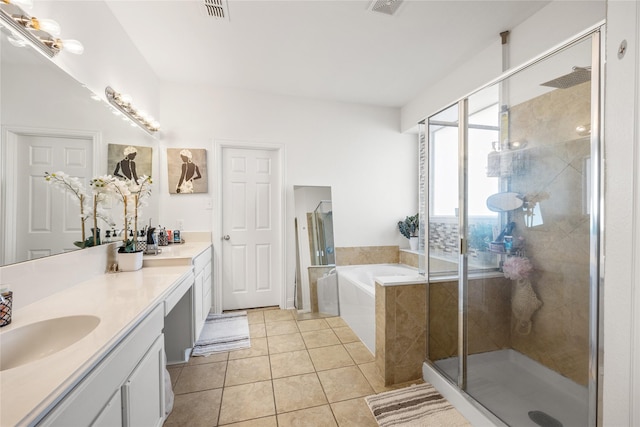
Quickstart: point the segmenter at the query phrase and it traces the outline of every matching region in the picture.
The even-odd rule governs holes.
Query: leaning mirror
[[[294,186],[295,214],[295,228],[297,255],[296,282],[296,294],[295,301],[299,319],[308,319],[337,316],[338,310],[337,276],[335,272],[335,253],[333,227],[333,214],[331,194],[331,187],[319,186]]]
[[[49,60],[28,46],[17,47],[9,43],[4,32],[0,36],[0,76],[1,142],[0,177],[2,184],[0,196],[0,264],[5,265],[78,249],[73,242],[80,240],[79,208],[72,199],[46,183],[44,179],[45,172],[62,171],[71,176],[78,177],[84,188],[89,189],[89,182],[93,177],[113,172],[107,170],[107,144],[154,147],[157,143],[153,137],[115,116],[111,107]],[[140,222],[157,216],[157,203],[152,196]],[[119,214],[114,211],[113,218],[119,218]]]

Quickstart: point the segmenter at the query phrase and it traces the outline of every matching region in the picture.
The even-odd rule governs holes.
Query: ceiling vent
[[[204,4],[207,15],[217,19],[225,20],[229,21],[228,5],[227,0],[204,0]]]
[[[397,11],[403,2],[403,0],[373,0],[370,7],[370,11],[382,13],[388,15],[394,15]]]

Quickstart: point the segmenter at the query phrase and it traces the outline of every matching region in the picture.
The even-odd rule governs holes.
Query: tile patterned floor
[[[186,364],[170,366],[169,371],[175,395],[174,408],[164,425],[168,427],[178,426],[213,427],[217,426],[260,427],[319,426],[360,427],[377,426],[364,400],[365,396],[409,385],[404,384],[386,388],[375,366],[374,357],[341,318],[337,317],[297,321],[294,310],[261,309],[248,311],[252,347],[248,349],[217,354],[207,357],[194,357]]]

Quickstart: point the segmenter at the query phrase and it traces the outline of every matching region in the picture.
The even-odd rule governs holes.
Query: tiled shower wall
[[[510,347],[510,318],[511,280],[499,277],[480,280],[468,280],[468,349],[470,354],[499,350]],[[429,359],[434,361],[456,356],[458,347],[458,285],[457,281],[438,282],[429,284],[429,306],[437,308],[429,311]]]
[[[590,219],[587,208],[585,165],[590,153],[590,138],[577,135],[576,126],[590,124],[590,82],[565,89],[557,89],[523,104],[512,107],[510,114],[512,140],[527,140],[528,167],[523,173],[512,178],[512,190],[527,195],[544,193],[549,198],[540,202],[543,224],[532,228],[524,227],[523,211],[513,218],[526,244],[527,255],[533,264],[534,270],[531,281],[543,305],[534,316],[531,334],[524,336],[512,332],[513,348],[585,386],[588,380],[589,332],[589,265]]]
[[[458,223],[445,222],[431,221],[429,223],[429,250],[433,253],[452,254],[458,254],[459,234]]]

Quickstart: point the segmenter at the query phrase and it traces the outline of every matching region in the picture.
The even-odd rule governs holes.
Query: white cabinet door
[[[193,259],[195,279],[193,290],[193,302],[194,342],[198,339],[211,308],[211,273],[212,251],[210,247]]]
[[[204,325],[203,314],[203,297],[204,299],[203,287],[204,271],[199,271],[201,272],[196,272],[194,288],[194,320],[195,324],[194,333],[195,333],[194,340],[198,339]]]
[[[123,386],[124,416],[124,427],[140,427],[161,426],[164,420],[164,360],[163,356],[164,346],[164,338],[162,334],[155,342],[141,361]]]
[[[203,283],[204,295],[203,310],[205,314],[205,321],[208,314],[212,309],[212,274],[211,261],[205,266],[204,273],[204,279]]]
[[[123,419],[122,412],[122,396],[121,389],[118,389],[104,408],[96,420],[92,423],[92,427],[118,427],[122,426]]]
[[[114,426],[134,424],[127,424],[128,419],[157,419],[161,421],[164,416],[164,374],[162,353],[164,341],[161,331],[163,326],[164,304],[158,304],[151,313],[100,362],[60,403],[39,422],[38,426],[54,426],[65,427],[88,426],[115,418],[115,412],[118,406],[114,396],[120,389],[123,394],[121,424],[117,421]],[[157,421],[152,424],[136,423],[134,427],[161,424]],[[133,396],[133,404],[128,404],[129,396]],[[145,403],[137,397],[144,395]],[[125,384],[129,385],[125,397]],[[160,411],[156,406],[161,404]],[[153,415],[141,416],[148,413]],[[161,418],[157,418],[159,412]]]

